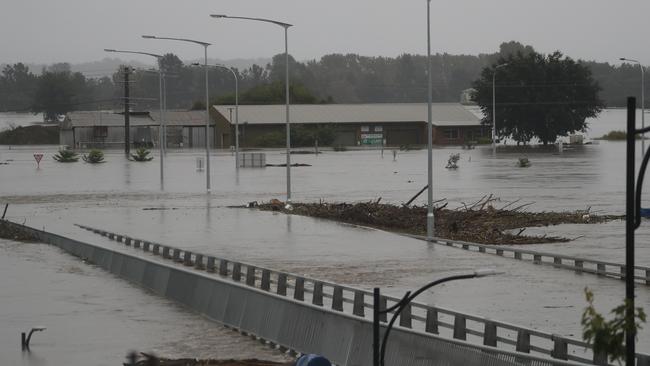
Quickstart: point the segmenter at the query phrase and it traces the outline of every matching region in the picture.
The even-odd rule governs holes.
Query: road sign
[[[33,155],[37,163],[37,166],[40,167],[40,162],[42,159],[44,154],[42,153],[34,153]]]

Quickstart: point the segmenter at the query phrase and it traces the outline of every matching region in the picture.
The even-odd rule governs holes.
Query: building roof
[[[64,122],[64,128],[102,126],[124,126],[124,114],[110,111],[77,111],[68,113]],[[165,119],[165,124],[171,126],[205,126],[205,111],[184,111],[170,110],[164,115]],[[160,112],[132,112],[130,116],[130,126],[158,126],[160,123]]]
[[[407,122],[426,122],[428,118],[427,103],[375,103],[373,104],[325,104],[303,105],[291,105],[290,114],[290,122],[295,123],[315,124],[326,123],[384,123]],[[434,103],[432,106],[433,124],[437,126],[480,126],[479,118],[459,103]],[[239,105],[239,123],[258,124],[285,124],[285,105]],[[230,114],[228,109],[235,106],[221,105],[213,106],[228,122]]]

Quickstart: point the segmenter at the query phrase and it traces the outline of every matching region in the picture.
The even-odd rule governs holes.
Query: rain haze
[[[313,1],[309,0],[215,1],[197,0],[182,2],[168,0],[112,1],[63,0],[59,1],[27,0],[4,0],[0,14],[0,56],[0,63],[25,62],[29,63],[84,62],[99,60],[106,57],[103,48],[118,48],[166,52],[172,50],[170,44],[156,44],[139,38],[144,34],[193,38],[213,43],[208,56],[221,59],[269,57],[282,52],[281,29],[271,29],[268,25],[243,22],[225,22],[209,18],[209,14],[260,16],[282,20],[295,25],[290,32],[290,53],[298,60],[316,59],[328,53],[354,53],[370,56],[396,56],[403,53],[422,54],[426,52],[426,1],[347,0]],[[539,1],[504,0],[487,1],[481,0],[455,1],[432,1],[432,49],[434,53],[471,54],[496,52],[500,43],[512,40],[531,45],[541,52],[561,51],[574,58],[616,63],[619,57],[635,58],[650,64],[650,48],[643,46],[647,40],[643,25],[650,10],[650,2],[643,0],[615,2],[605,0]],[[197,59],[202,56],[192,45],[173,44],[173,51],[186,60]],[[132,57],[148,64],[148,58]]]

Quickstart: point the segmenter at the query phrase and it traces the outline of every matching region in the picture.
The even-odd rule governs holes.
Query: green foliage
[[[517,166],[523,168],[532,166],[531,165],[531,163],[528,158],[524,157],[518,159]]]
[[[613,130],[599,138],[597,139],[602,140],[626,140],[627,138],[627,134],[625,131],[621,131]],[[640,135],[635,135],[635,139],[640,139],[643,137]]]
[[[610,362],[621,361],[625,358],[625,347],[624,343],[626,331],[634,331],[637,333],[642,328],[641,324],[646,322],[646,314],[642,308],[637,308],[633,310],[634,319],[627,319],[626,314],[632,303],[626,302],[610,311],[615,316],[610,320],[606,320],[601,314],[597,312],[593,304],[594,298],[593,292],[585,287],[585,294],[588,305],[582,316],[581,323],[583,327],[583,339],[593,347],[595,353],[607,355]]]
[[[286,100],[286,96],[285,83],[278,81],[270,83],[266,83],[255,86],[241,93],[239,103],[242,104],[283,104]],[[303,84],[291,84],[290,91],[290,101],[294,104],[311,104],[319,102],[315,97]],[[228,94],[214,100],[214,104],[235,104],[234,94]]]
[[[99,150],[93,149],[87,155],[83,155],[82,158],[85,162],[93,164],[101,163],[105,162],[104,158],[104,154],[103,152]]]
[[[150,151],[145,148],[138,148],[135,154],[131,154],[132,159],[135,161],[141,162],[145,162],[153,160],[153,156],[149,156],[150,152]]]
[[[525,143],[535,137],[545,144],[554,142],[558,136],[566,136],[577,131],[584,132],[587,128],[586,119],[596,117],[604,106],[598,95],[601,88],[593,78],[588,67],[556,52],[545,56],[534,52],[526,54],[519,52],[517,54],[499,58],[496,63],[482,71],[481,77],[472,84],[476,91],[473,99],[477,102],[485,116],[483,124],[491,124],[493,119],[492,92],[492,81],[497,65],[508,64],[497,71],[497,116],[496,127],[497,135],[501,137],[511,137],[518,142]]]
[[[53,156],[53,159],[59,162],[65,163],[76,162],[79,160],[78,154],[72,150],[64,149],[60,149],[57,154]]]
[[[48,126],[32,125],[30,126],[20,126],[6,130],[0,132],[0,144],[15,145],[39,145],[48,144],[55,145],[59,143],[59,129],[55,126]]]

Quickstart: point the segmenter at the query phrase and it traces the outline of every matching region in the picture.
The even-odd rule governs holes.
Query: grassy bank
[[[7,130],[0,131],[0,144],[5,145],[54,145],[59,144],[59,130],[57,126],[47,126],[33,125],[31,126],[21,126]]]

